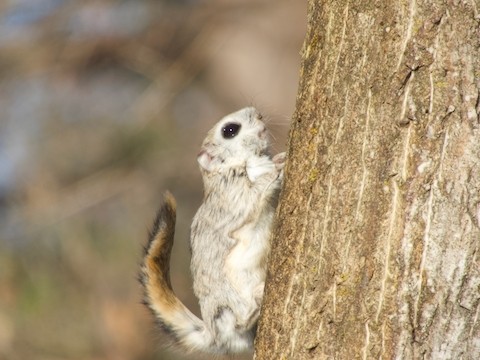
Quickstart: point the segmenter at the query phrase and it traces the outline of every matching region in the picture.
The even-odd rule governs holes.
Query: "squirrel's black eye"
[[[222,136],[226,139],[232,138],[236,136],[239,132],[240,131],[241,125],[236,123],[227,123],[222,129]]]

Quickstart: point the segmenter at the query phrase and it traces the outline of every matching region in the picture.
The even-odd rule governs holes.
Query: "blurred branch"
[[[145,184],[145,178],[140,171],[128,172],[115,168],[106,168],[88,177],[82,179],[62,190],[55,192],[51,192],[46,196],[39,196],[18,206],[14,211],[22,223],[30,224],[28,230],[23,226],[13,233],[7,235],[7,240],[25,236],[25,232],[29,233],[36,232],[84,212],[102,203],[120,195],[124,194],[134,188],[141,188],[139,184]]]
[[[146,77],[151,79],[151,83],[149,87],[142,92],[132,104],[130,109],[136,118],[137,123],[143,121],[139,124],[144,126],[150,121],[158,117],[162,110],[174,100],[176,96],[190,84],[206,66],[209,61],[205,48],[208,47],[216,30],[216,26],[212,23],[203,27],[198,34],[189,45],[176,60],[169,64],[167,69],[159,68],[158,63],[159,63],[154,51],[148,48],[143,48],[139,54],[133,51],[129,48],[124,48],[122,52],[123,60],[130,68]],[[220,48],[221,44],[216,44],[216,49],[212,52],[215,53]]]

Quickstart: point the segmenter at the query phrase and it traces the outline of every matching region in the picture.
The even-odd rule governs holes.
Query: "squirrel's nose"
[[[263,126],[258,133],[258,137],[263,139],[267,137],[267,128],[264,126]]]

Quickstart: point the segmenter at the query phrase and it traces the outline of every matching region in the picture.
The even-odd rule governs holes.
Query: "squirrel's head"
[[[220,173],[233,167],[237,167],[245,165],[247,159],[253,156],[260,156],[268,154],[268,148],[269,142],[267,129],[262,120],[261,114],[253,107],[248,107],[231,114],[221,119],[208,133],[197,159],[202,170],[208,173],[216,172]]]

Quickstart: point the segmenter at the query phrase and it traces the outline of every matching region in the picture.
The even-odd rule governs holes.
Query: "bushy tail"
[[[144,301],[156,318],[161,327],[172,337],[174,341],[188,350],[201,350],[209,352],[215,352],[212,336],[202,320],[197,317],[177,298],[171,286],[169,265],[174,236],[176,216],[176,203],[174,197],[167,191],[164,196],[163,204],[159,210],[145,250],[140,279],[144,289]]]

